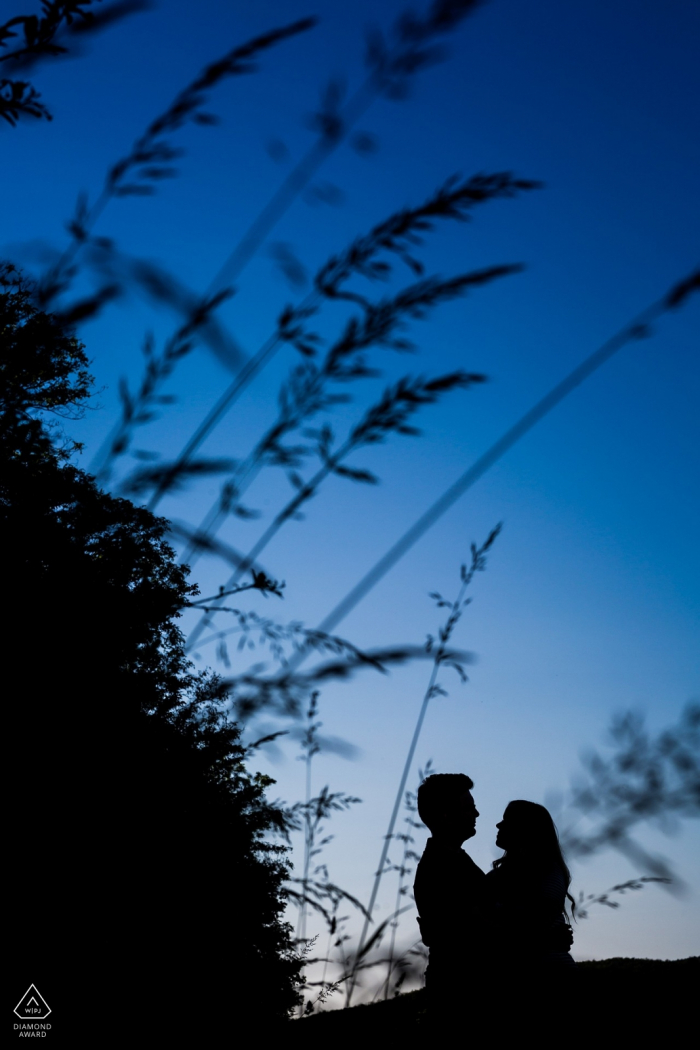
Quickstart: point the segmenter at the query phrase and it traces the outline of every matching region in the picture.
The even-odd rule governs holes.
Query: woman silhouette
[[[555,825],[547,809],[539,804],[518,800],[509,803],[498,826],[496,845],[505,851],[504,855],[493,863],[493,870],[486,875],[487,893],[492,907],[497,929],[497,943],[509,943],[512,949],[511,956],[519,968],[524,961],[534,972],[576,966],[568,950],[572,939],[565,908],[567,898],[572,903],[572,914],[576,904],[568,891],[571,877],[562,853]]]

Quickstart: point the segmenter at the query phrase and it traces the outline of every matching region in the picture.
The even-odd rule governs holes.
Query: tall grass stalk
[[[326,159],[346,137],[349,131],[375,98],[382,94],[394,99],[406,97],[412,79],[422,68],[439,60],[441,54],[433,45],[436,39],[450,33],[480,5],[481,0],[433,0],[422,17],[408,11],[399,17],[393,29],[393,41],[375,31],[369,41],[366,61],[371,73],[343,110],[341,84],[335,80],[327,87],[314,122],[319,138],[278,189],[256,218],[231,255],[213,278],[201,302],[220,301],[229,294],[226,284],[238,276]],[[272,357],[272,347],[269,352],[262,354],[234,380],[189,441],[188,458],[205,435],[219,422],[245,386]],[[96,457],[94,470],[104,477],[109,473],[113,459],[123,453],[128,443],[128,433],[151,403],[156,404],[158,382],[140,407],[142,411],[123,418]],[[308,19],[267,35],[274,38],[309,28],[314,21]]]
[[[314,289],[297,306],[285,308],[274,331],[247,363],[185,445],[173,463],[136,474],[128,483],[134,492],[153,483],[155,490],[148,504],[153,511],[160,500],[185,473],[195,453],[262,367],[284,344],[290,344],[308,360],[316,357],[320,340],[317,334],[309,330],[308,321],[323,303],[343,301],[359,304],[365,312],[387,314],[386,302],[373,307],[364,295],[346,287],[351,277],[386,281],[392,270],[389,260],[396,256],[418,274],[422,274],[422,265],[415,257],[415,249],[437,220],[469,221],[473,208],[490,200],[514,195],[539,186],[534,181],[514,178],[509,172],[475,176],[463,181],[451,178],[422,204],[413,208],[403,208],[375,226],[366,234],[354,239],[344,251],[330,258],[315,274]],[[352,330],[347,327],[339,341],[328,350],[320,367],[316,366],[316,388],[306,394],[307,404],[295,405],[295,411],[285,410],[238,467],[203,520],[182,559],[191,564],[203,537],[208,539],[232,510],[232,497],[238,499],[255,476],[265,456],[278,446],[281,438],[300,426],[315,408],[324,386],[330,382],[365,377],[369,374],[356,365],[350,372],[347,365],[340,371],[339,364],[366,348],[366,342],[347,343]],[[410,349],[409,343],[400,347],[394,339],[393,349]],[[382,337],[385,347],[388,333],[385,328]]]
[[[212,282],[214,290],[237,278],[293,202],[309,184],[321,166],[347,136],[375,99],[383,94],[397,99],[408,91],[408,81],[422,67],[435,60],[435,51],[428,50],[434,39],[453,31],[463,19],[473,12],[482,0],[434,0],[422,18],[406,12],[396,23],[393,46],[375,34],[367,53],[368,76],[352,97],[341,107],[343,89],[340,81],[331,81],[324,94],[321,108],[314,120],[321,134],[316,142],[292,170],[267,204],[255,219]]]
[[[647,337],[653,332],[652,326],[665,312],[683,307],[691,295],[700,293],[700,270],[695,270],[672,286],[667,293],[621,329],[557,384],[510,428],[432,504],[317,626],[319,631],[332,632],[370,592],[374,587],[457,501],[497,462],[520,440],[580,385],[630,342]],[[301,650],[292,659],[290,666],[295,670],[309,655]]]
[[[90,242],[96,225],[111,202],[119,197],[153,195],[156,182],[176,175],[171,163],[183,153],[168,138],[189,123],[204,125],[215,123],[216,119],[204,110],[210,92],[227,77],[244,75],[256,71],[252,61],[262,52],[291,37],[313,28],[316,23],[315,18],[306,18],[269,31],[233,49],[203,69],[192,82],[179,92],[167,108],[149,124],[144,132],[134,143],[129,153],[117,161],[108,171],[101,191],[92,205],[81,195],[74,215],[67,225],[71,240],[61,256],[44,275],[37,291],[41,306],[48,307],[58,294],[66,290],[74,274],[70,272],[80,251]],[[207,297],[212,297],[217,289],[211,287]]]
[[[403,844],[401,861],[392,867],[397,873],[397,887],[394,914],[398,915],[403,898],[410,891],[405,879],[414,871],[411,865],[420,859],[412,848],[415,841],[411,829],[421,829],[424,825],[415,819],[417,814],[417,793],[406,790],[404,805],[407,814],[404,820],[407,829],[394,837]],[[391,924],[391,933],[386,978],[383,986],[384,1000],[388,999],[391,988],[391,982],[396,965],[400,965],[401,959],[395,962],[396,937],[399,924],[397,917]],[[429,759],[424,770],[419,770],[418,780],[419,784],[432,773],[432,763]],[[398,994],[407,973],[403,970],[394,986],[394,995]],[[375,996],[375,1000],[382,991],[381,985]]]
[[[386,870],[386,863],[396,822],[425,718],[431,700],[438,695],[447,695],[437,679],[442,669],[447,666],[456,670],[463,682],[467,679],[461,663],[448,650],[448,643],[470,599],[466,598],[466,592],[476,572],[485,570],[486,564],[486,555],[503,527],[499,524],[494,528],[480,548],[472,543],[470,566],[462,565],[460,571],[461,585],[455,601],[449,602],[436,592],[431,595],[440,608],[449,608],[449,614],[444,624],[439,628],[437,642],[430,636],[427,645],[429,651],[433,652],[433,663],[430,678],[421,705],[404,764],[375,875],[367,908],[367,913],[359,940],[357,955],[359,959],[366,943],[379,889]],[[356,984],[356,975],[354,971],[347,990],[347,1005],[350,1005]]]
[[[445,393],[458,387],[467,388],[484,380],[481,375],[458,372],[431,380],[407,377],[386,390],[378,402],[367,410],[346,439],[336,449],[332,448],[333,432],[327,425],[318,432],[318,452],[322,465],[308,481],[304,482],[299,478],[294,482],[297,491],[270,523],[223,587],[226,592],[235,587],[243,575],[248,572],[268,545],[286,523],[295,518],[303,505],[313,497],[326,479],[334,474],[359,482],[374,483],[377,479],[369,471],[345,466],[343,461],[357,449],[383,442],[392,433],[412,435],[418,433],[408,422],[422,406],[433,403]],[[188,635],[187,651],[193,649],[201,635],[212,623],[216,610],[204,614]]]

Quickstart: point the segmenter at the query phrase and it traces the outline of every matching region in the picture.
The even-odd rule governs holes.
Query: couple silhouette
[[[416,870],[414,892],[422,940],[430,952],[425,981],[431,1005],[447,1011],[464,1005],[465,992],[471,998],[479,986],[485,994],[497,987],[532,991],[535,986],[550,986],[557,976],[574,973],[575,964],[569,950],[574,941],[565,908],[567,896],[574,908],[573,898],[569,895],[570,874],[560,848],[556,827],[546,807],[527,801],[510,801],[498,826],[496,845],[506,852],[485,874],[462,848],[464,842],[475,835],[478,812],[472,795],[473,781],[464,774],[432,774],[419,786],[417,800],[419,817],[432,833]]]

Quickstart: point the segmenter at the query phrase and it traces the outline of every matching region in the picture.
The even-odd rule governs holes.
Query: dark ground
[[[599,1038],[603,1046],[611,1037],[630,1045],[649,1046],[672,1038],[686,1040],[697,1027],[698,990],[700,986],[700,956],[671,961],[625,958],[580,963],[562,986],[534,979],[524,995],[522,986],[505,983],[500,987],[465,987],[463,1001],[454,1003],[448,1015],[442,1010],[431,1013],[425,989],[406,994],[389,1001],[358,1006],[348,1010],[326,1010],[301,1020],[304,1042],[341,1040],[347,1036],[362,1036],[372,1040],[385,1035],[387,1039],[419,1039],[439,1033],[440,1029],[466,1037],[478,1034],[499,1044],[502,1037],[522,1035],[575,1046],[579,1038]]]

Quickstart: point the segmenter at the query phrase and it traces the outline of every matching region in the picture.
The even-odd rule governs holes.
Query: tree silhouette
[[[235,988],[250,1008],[282,1021],[296,1002],[300,959],[293,953],[290,928],[282,922],[285,849],[268,841],[267,832],[284,828],[284,815],[264,798],[270,778],[248,773],[238,727],[225,716],[218,679],[191,673],[176,618],[194,591],[163,538],[168,523],[127,501],[101,492],[93,478],[67,461],[74,446],[64,439],[57,419],[81,412],[88,402],[90,380],[84,346],[53,317],[37,310],[20,275],[7,265],[0,273],[0,410],[0,510],[6,555],[5,582],[13,603],[4,641],[14,669],[8,703],[12,738],[19,750],[14,783],[23,826],[41,836],[41,864],[33,849],[19,852],[11,888],[19,920],[20,968],[44,955],[44,965],[58,966],[68,941],[83,959],[108,955],[122,942],[124,921],[139,951],[131,956],[130,978],[141,972],[164,1010],[182,1022],[198,1014],[202,995],[214,1000]],[[40,635],[28,628],[41,608]],[[133,759],[134,728],[140,749]]]

